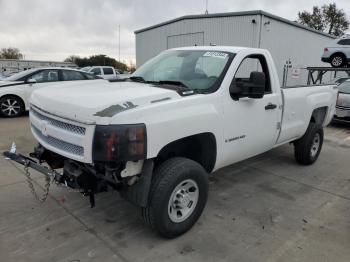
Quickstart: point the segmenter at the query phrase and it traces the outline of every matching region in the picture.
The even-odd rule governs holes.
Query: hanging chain
[[[34,187],[33,180],[29,171],[29,167],[28,164],[26,164],[24,165],[25,177],[26,175],[28,185],[33,195],[39,202],[43,203],[47,199],[49,192],[51,181],[49,177],[47,176],[46,175],[45,182],[46,182],[44,186],[44,195],[43,193],[42,197],[39,197]]]

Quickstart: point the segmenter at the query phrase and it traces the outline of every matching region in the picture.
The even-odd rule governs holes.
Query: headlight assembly
[[[92,156],[94,161],[97,162],[134,161],[141,160],[146,158],[147,150],[147,141],[146,126],[143,124],[129,124],[127,125],[97,125],[95,131],[93,143],[93,147]]]

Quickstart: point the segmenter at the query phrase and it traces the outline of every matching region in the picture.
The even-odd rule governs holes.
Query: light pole
[[[118,59],[120,63],[120,23],[118,26]]]

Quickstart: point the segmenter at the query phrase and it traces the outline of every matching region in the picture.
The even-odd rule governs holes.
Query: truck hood
[[[72,82],[68,84],[44,88],[34,91],[30,100],[31,104],[45,111],[54,115],[87,124],[95,124],[98,119],[103,118],[111,118],[118,114],[158,102],[174,99],[179,99],[182,97],[175,91],[158,87],[148,84],[133,82],[112,82],[104,81],[100,82],[90,81],[83,83],[76,83]]]

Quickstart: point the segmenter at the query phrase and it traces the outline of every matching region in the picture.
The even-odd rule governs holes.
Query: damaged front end
[[[138,206],[147,206],[149,189],[151,182],[153,167],[153,160],[129,161],[113,161],[113,140],[103,146],[99,145],[101,148],[97,157],[101,159],[93,164],[88,164],[69,159],[46,149],[40,144],[34,148],[34,152],[29,157],[16,153],[14,144],[11,150],[3,153],[6,159],[9,159],[23,165],[26,169],[31,168],[44,175],[52,182],[64,185],[69,188],[75,189],[80,192],[85,196],[89,196],[91,207],[95,207],[95,194],[101,192],[105,192],[111,189],[119,191],[123,197]],[[104,149],[110,161],[102,161]]]

